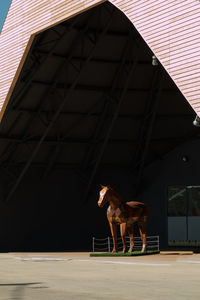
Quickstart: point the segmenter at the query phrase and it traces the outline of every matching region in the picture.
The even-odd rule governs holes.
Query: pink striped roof
[[[111,2],[126,14],[143,38],[160,61],[175,83],[195,111],[200,117],[200,1],[194,0],[111,0]],[[60,0],[55,0],[51,2],[48,0],[13,0],[5,23],[0,38],[0,107],[1,111],[0,118],[2,116],[14,87],[32,41],[35,34],[72,16],[101,3],[106,1],[94,0],[76,0],[72,1]]]

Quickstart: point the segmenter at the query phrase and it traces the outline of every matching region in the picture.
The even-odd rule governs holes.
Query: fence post
[[[110,245],[110,237],[108,235],[108,252],[111,252]]]
[[[94,253],[94,244],[95,240],[94,242],[95,238],[93,236],[92,241],[92,248]]]
[[[160,250],[159,247],[159,236],[157,236],[158,240],[158,252]]]

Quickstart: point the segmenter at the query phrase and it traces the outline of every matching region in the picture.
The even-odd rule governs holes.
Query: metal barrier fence
[[[109,237],[99,239],[94,237],[92,239],[92,251],[95,252],[111,252],[113,247],[113,242],[112,238],[108,236]],[[159,236],[148,236],[147,238],[146,236],[147,250],[158,250],[158,252],[160,248],[159,245]],[[140,251],[142,247],[142,244],[141,237],[134,237],[134,251]],[[117,240],[118,244],[118,251],[122,251],[123,247],[122,242],[120,236]],[[127,236],[126,239],[126,244],[128,248],[130,244],[129,236]]]

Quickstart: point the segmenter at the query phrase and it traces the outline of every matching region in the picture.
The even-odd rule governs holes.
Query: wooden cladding
[[[0,120],[2,117],[4,112],[25,60],[29,50],[35,34],[78,14],[98,4],[105,2],[105,0],[56,0],[52,1],[46,0],[13,0],[10,7],[7,17],[0,36],[0,107],[1,111],[0,116]]]
[[[122,10],[132,22],[143,38],[160,61],[164,67],[195,111],[200,115],[200,2],[196,0],[170,0],[126,1],[113,0],[112,3]]]
[[[200,2],[196,0],[111,0],[113,4],[126,14],[146,42],[157,57],[195,111],[200,115]],[[106,0],[56,0],[52,1],[46,0],[13,0],[5,23],[0,38],[0,99],[1,119],[30,47],[35,34],[46,29],[51,26],[69,18],[105,1]]]

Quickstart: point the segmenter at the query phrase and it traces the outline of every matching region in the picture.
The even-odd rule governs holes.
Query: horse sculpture
[[[112,253],[117,253],[117,224],[120,224],[120,230],[123,246],[123,253],[127,252],[126,241],[126,232],[127,230],[130,238],[130,245],[129,252],[132,252],[134,247],[134,238],[133,223],[138,222],[139,230],[142,241],[142,252],[146,252],[146,232],[147,212],[147,208],[144,203],[134,201],[128,202],[124,202],[120,195],[115,191],[111,188],[107,186],[103,186],[99,194],[98,206],[103,207],[109,201],[109,206],[107,210],[107,217],[110,227],[113,240],[113,248]]]

